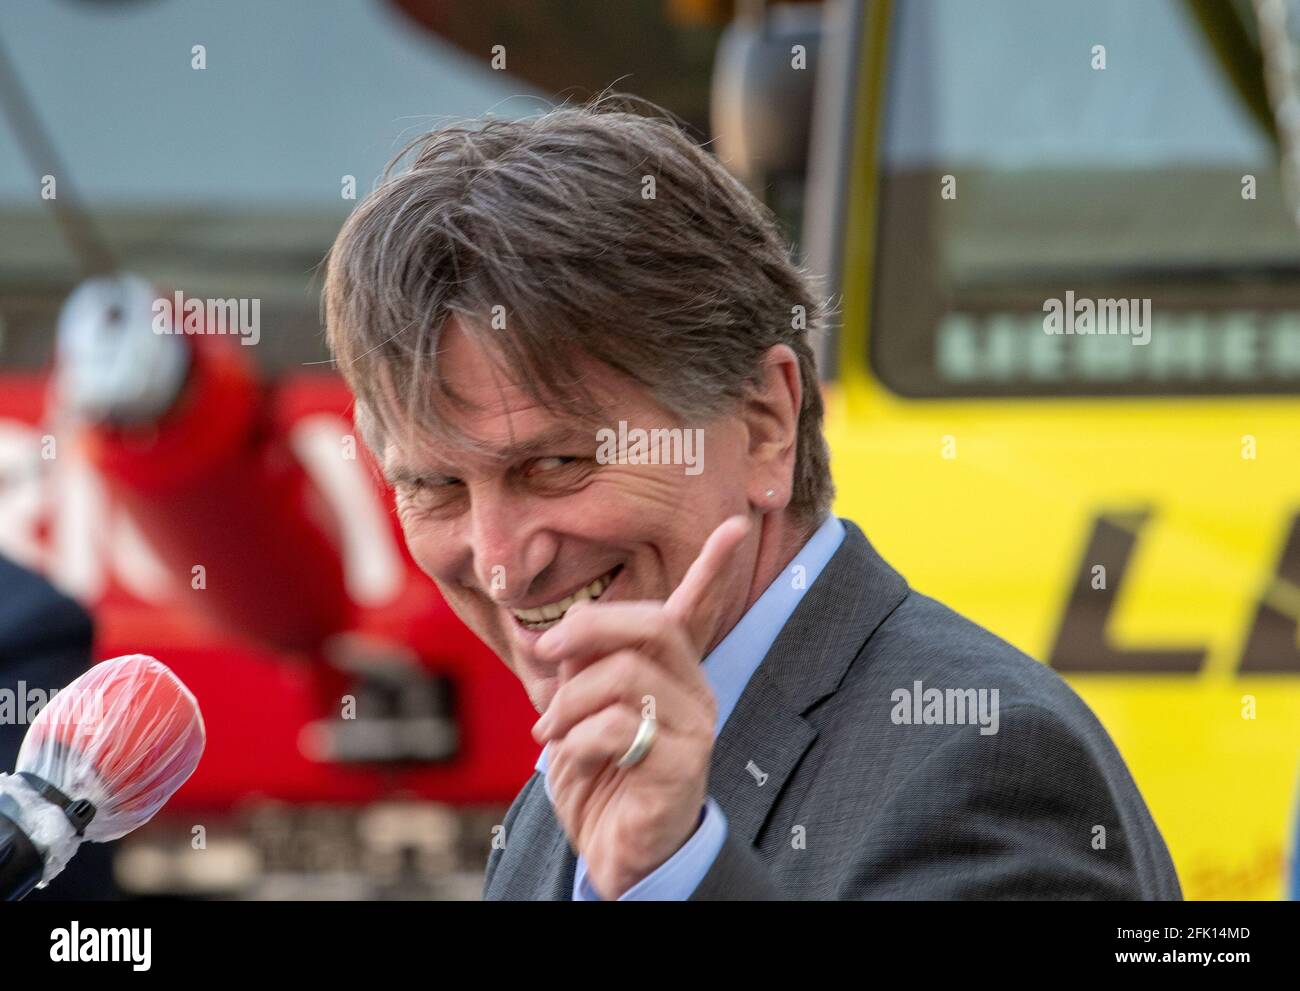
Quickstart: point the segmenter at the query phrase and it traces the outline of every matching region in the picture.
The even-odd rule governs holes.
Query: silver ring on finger
[[[653,744],[657,735],[656,721],[651,718],[642,718],[632,743],[624,754],[617,762],[617,766],[621,768],[634,766],[643,760]]]

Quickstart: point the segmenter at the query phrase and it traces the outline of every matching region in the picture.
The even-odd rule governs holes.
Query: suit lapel
[[[846,520],[844,541],[807,592],[747,685],[714,745],[710,768],[709,791],[722,808],[735,835],[753,845],[787,779],[819,734],[805,717],[813,707],[834,693],[870,635],[907,594],[907,583],[877,555],[861,531]]]
[[[715,743],[710,766],[709,792],[727,816],[729,830],[748,845],[754,842],[787,778],[817,736],[816,730],[789,706],[789,702],[760,668],[752,678]]]
[[[534,797],[535,805],[529,818],[535,821],[529,826],[542,836],[550,838],[549,848],[541,855],[545,860],[539,860],[541,868],[537,874],[534,888],[524,896],[532,900],[566,901],[572,900],[577,857],[569,846],[568,838],[560,824],[543,784],[539,784]]]
[[[516,800],[519,807],[508,834],[506,848],[484,892],[484,898],[491,900],[571,900],[576,859],[569,848],[567,839],[556,817],[540,774],[535,773]]]
[[[551,855],[551,862],[544,875],[544,886],[542,897],[552,901],[563,901],[572,900],[577,859],[569,844],[567,836],[555,819],[554,829],[556,836]],[[547,811],[554,818],[554,813],[547,799]]]

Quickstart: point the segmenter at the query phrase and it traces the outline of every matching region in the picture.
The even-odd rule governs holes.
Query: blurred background
[[[34,701],[103,658],[144,651],[168,663],[199,697],[210,739],[200,768],[153,824],[113,845],[86,848],[42,898],[477,898],[495,827],[535,763],[531,709],[517,680],[459,624],[406,555],[387,496],[351,429],[348,393],[329,368],[319,316],[320,262],[344,219],[405,141],[454,117],[528,114],[615,88],[670,109],[775,211],[800,256],[836,297],[842,322],[820,343],[840,515],[855,519],[915,588],[940,598],[1058,670],[1088,701],[1119,745],[1170,847],[1188,898],[1294,897],[1300,694],[1300,6],[1283,0],[842,0],[787,4],[717,0],[225,0],[0,0],[0,769],[10,769]],[[1067,296],[1150,300],[1150,338],[1045,335],[1044,302]],[[174,295],[225,302],[258,322],[258,339],[152,333],[152,300]]]

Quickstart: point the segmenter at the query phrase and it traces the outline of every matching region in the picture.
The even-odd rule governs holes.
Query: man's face
[[[556,662],[541,662],[533,652],[538,638],[580,597],[627,601],[666,599],[684,576],[711,531],[730,515],[748,513],[746,425],[737,415],[689,425],[674,418],[645,392],[596,362],[584,369],[589,389],[601,399],[602,413],[594,422],[550,412],[514,383],[453,324],[444,335],[443,373],[471,405],[453,416],[446,436],[421,438],[420,450],[404,450],[391,440],[383,453],[384,472],[394,486],[397,509],[408,547],[420,568],[433,579],[454,611],[519,677],[537,711],[545,711],[558,687]],[[655,429],[702,430],[703,446],[690,447],[702,470],[683,464],[601,463],[602,428],[617,435],[622,420],[630,431]],[[742,615],[755,566],[756,544],[752,539],[738,551],[736,575],[712,643]],[[480,449],[470,450],[457,439],[472,441]]]

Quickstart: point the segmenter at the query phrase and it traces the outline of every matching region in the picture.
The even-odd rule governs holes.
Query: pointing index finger
[[[715,612],[719,598],[719,579],[749,532],[750,522],[747,517],[737,515],[728,518],[713,531],[684,577],[663,606],[666,611],[684,625],[698,649],[705,649],[712,625],[716,620]]]

